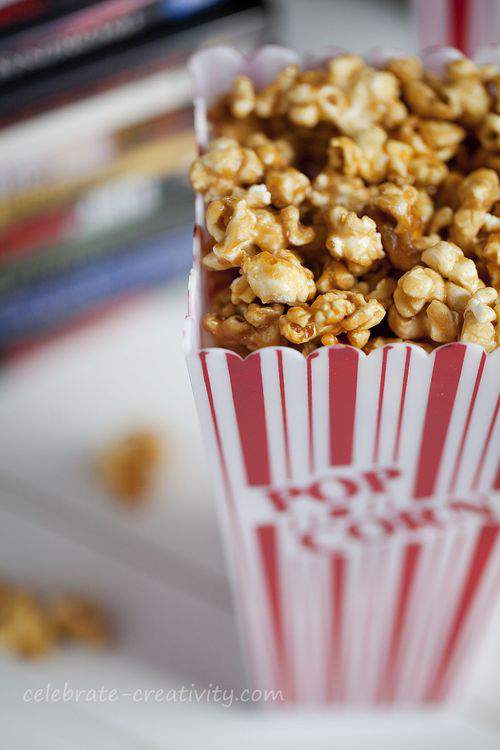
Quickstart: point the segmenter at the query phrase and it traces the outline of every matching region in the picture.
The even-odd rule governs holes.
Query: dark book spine
[[[127,39],[163,18],[167,7],[164,3],[153,0],[128,0],[124,3],[113,0],[106,0],[83,9],[78,10],[60,19],[38,24],[35,28],[12,34],[0,40],[0,82],[5,82],[27,73],[66,61],[119,40]]]
[[[190,243],[190,232],[183,230],[176,233],[162,234],[150,239],[141,245],[129,248],[119,255],[99,259],[95,264],[90,264],[46,281],[30,285],[0,300],[0,347],[6,347],[50,330],[54,330],[60,324],[66,324],[73,318],[104,302],[165,281],[183,272],[187,272],[191,262]]]

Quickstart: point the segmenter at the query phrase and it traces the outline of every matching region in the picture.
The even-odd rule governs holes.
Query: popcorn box
[[[444,699],[459,686],[499,590],[500,580],[499,349],[487,355],[477,344],[450,344],[428,353],[416,345],[392,344],[367,354],[348,346],[324,347],[306,357],[291,348],[267,347],[244,358],[222,348],[209,348],[200,324],[209,292],[201,263],[205,239],[203,199],[198,195],[185,344],[188,367],[216,487],[243,643],[253,686],[277,691],[276,700],[317,706],[343,702],[362,704],[397,703],[417,704]],[[227,90],[235,74],[245,72],[262,86],[297,55],[282,48],[266,47],[248,61],[232,49],[218,48],[196,54],[191,64],[196,89],[195,116],[200,149],[207,144],[206,106]],[[444,49],[429,58],[434,68],[459,52]],[[382,60],[386,54],[381,50],[371,59]]]
[[[500,6],[497,0],[432,0],[413,0],[414,9],[418,28],[420,47],[424,49],[438,46],[451,45],[461,50],[468,55],[477,55],[479,50],[498,43],[500,31]]]

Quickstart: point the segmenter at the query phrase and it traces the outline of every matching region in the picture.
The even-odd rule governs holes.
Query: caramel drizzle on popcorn
[[[250,78],[237,75],[229,93],[211,111],[213,138],[207,152],[192,162],[190,182],[206,201],[206,225],[213,242],[203,260],[209,270],[233,273],[233,280],[215,296],[202,324],[219,345],[244,353],[270,345],[289,345],[306,354],[323,345],[351,344],[368,352],[391,341],[412,341],[429,350],[443,343],[462,341],[480,344],[488,352],[499,346],[500,234],[500,73],[493,65],[479,66],[464,58],[449,63],[442,78],[424,69],[417,57],[390,60],[385,70],[375,70],[356,55],[343,55],[329,61],[323,69],[303,71],[290,64],[266,87],[258,92]]]

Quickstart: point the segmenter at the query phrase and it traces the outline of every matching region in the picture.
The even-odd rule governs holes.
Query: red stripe
[[[307,390],[308,412],[309,449],[309,463],[310,471],[314,473],[314,444],[313,421],[313,408],[312,385],[312,362],[314,358],[318,356],[316,352],[307,357],[306,364],[307,362]]]
[[[450,7],[451,18],[450,19],[450,44],[464,52],[467,52],[466,34],[468,26],[469,8],[468,0],[451,0]]]
[[[406,347],[406,353],[402,387],[401,391],[400,404],[395,441],[393,455],[393,461],[396,462],[399,460],[399,456],[401,435],[404,410],[405,405],[411,355],[412,353],[411,347]]]
[[[479,461],[473,480],[471,489],[476,490],[479,484],[489,446],[494,428],[500,405],[500,395],[497,399],[496,407],[493,413],[492,417],[483,447],[481,453]]]
[[[235,539],[235,544],[234,546],[236,563],[243,581],[247,578],[245,571],[246,567],[243,561],[244,551],[243,533],[238,519],[235,502],[224,453],[215,407],[207,363],[208,352],[201,351],[199,355],[201,363],[203,377],[211,414],[212,422],[214,430],[222,475],[227,502],[228,514]]]
[[[442,348],[436,352],[434,365],[427,403],[425,421],[421,440],[420,453],[413,494],[415,498],[427,497],[433,494],[441,462],[461,374],[466,349],[464,345],[454,344]]]
[[[467,575],[442,655],[435,675],[426,695],[426,700],[440,700],[446,692],[446,678],[461,634],[483,578],[500,530],[500,526],[484,526],[480,531],[472,557]]]
[[[231,508],[231,512],[235,513],[234,504],[234,500],[231,487],[221,439],[211,386],[207,363],[208,352],[201,351],[199,355],[201,363],[203,377],[211,414],[212,422],[214,430],[221,468],[226,494]]]
[[[376,432],[373,456],[373,463],[378,463],[379,457],[379,450],[380,436],[382,412],[385,387],[386,374],[388,353],[391,347],[383,348],[381,371],[379,389],[377,413]]]
[[[270,470],[263,387],[260,354],[255,354],[243,360],[237,355],[227,353],[226,358],[240,440],[246,471],[248,485],[270,485]]]
[[[397,668],[402,636],[406,621],[409,604],[415,581],[417,569],[421,551],[421,545],[414,543],[406,545],[394,619],[394,624],[383,680],[379,688],[378,701],[391,701],[394,697],[397,681]]]
[[[459,449],[456,458],[450,482],[449,492],[453,492],[455,488],[461,463],[466,440],[469,429],[472,416],[486,360],[486,354],[483,350],[472,394],[469,408],[466,420],[462,434]]]
[[[500,490],[500,463],[499,463],[496,474],[494,482],[493,489],[497,491]]]
[[[354,349],[346,347],[329,349],[329,397],[330,465],[346,465],[352,463],[356,399],[357,386],[358,354]]]
[[[343,641],[342,637],[343,615],[343,609],[345,582],[345,559],[340,553],[333,553],[330,559],[331,592],[332,600],[332,622],[331,645],[330,678],[327,687],[327,701],[340,701],[344,692],[344,680],[342,666],[342,653]]]
[[[286,690],[286,697],[290,699],[289,688],[285,683],[286,665],[286,653],[280,592],[280,579],[277,543],[277,528],[272,524],[259,526],[256,531],[261,563],[264,575],[267,596],[276,650],[278,669],[278,684],[282,690]]]
[[[281,350],[276,351],[277,358],[281,405],[283,429],[285,454],[286,473],[287,479],[291,479],[291,464],[289,440],[288,427],[287,412],[286,397],[284,381],[283,359]]]

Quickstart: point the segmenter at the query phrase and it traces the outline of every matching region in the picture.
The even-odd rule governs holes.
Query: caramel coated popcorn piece
[[[412,115],[403,122],[396,132],[396,137],[410,146],[416,155],[431,155],[441,162],[446,162],[456,154],[459,146],[466,136],[466,130],[457,124],[441,120],[425,119]]]
[[[253,82],[245,75],[235,76],[229,97],[230,109],[232,115],[239,119],[247,118],[253,112],[255,105],[255,92]]]
[[[32,659],[40,657],[53,650],[56,644],[56,631],[50,618],[39,601],[22,588],[2,584],[0,591],[0,644],[9,651],[26,659]]]
[[[404,96],[412,111],[422,117],[449,120],[456,120],[468,127],[474,127],[479,124],[488,111],[490,104],[490,100],[482,78],[481,70],[468,60],[456,60],[449,63],[446,69],[446,75],[444,80],[429,72],[423,72],[419,78],[409,78],[403,85]]]
[[[193,162],[190,171],[190,180],[194,189],[204,195],[207,201],[228,195],[234,187],[254,184],[258,182],[263,175],[263,166],[254,150],[242,147],[236,140],[229,138],[219,138],[211,142],[209,150]]]
[[[229,289],[222,291],[216,298],[213,312],[205,315],[202,322],[204,329],[213,335],[219,345],[237,350],[244,349],[251,351],[265,346],[280,345],[282,341],[279,325],[279,319],[284,311],[284,306],[279,304],[263,305],[254,302],[247,304],[242,302],[235,304],[231,302],[231,293]]]
[[[320,337],[323,345],[332,345],[338,343],[338,335],[346,332],[349,342],[360,347],[365,345],[369,337],[369,329],[379,323],[385,315],[385,311],[381,304],[375,300],[367,302],[362,294],[350,292],[333,291],[318,296],[310,306],[304,305],[290,308],[287,313],[280,318],[280,329],[283,336],[294,344],[302,344]]]
[[[256,114],[262,118],[268,118],[274,115],[279,115],[284,114],[287,110],[287,95],[296,81],[299,74],[299,68],[295,65],[289,65],[282,70],[277,76],[275,80],[256,96],[255,109]]]
[[[304,267],[293,253],[285,251],[277,257],[268,252],[262,252],[252,257],[247,257],[244,262],[243,267],[244,276],[250,288],[263,303],[273,302],[292,305],[311,299],[316,291],[313,273],[308,268]]]
[[[347,267],[352,273],[361,273],[369,269],[374,262],[385,256],[380,235],[377,231],[376,223],[366,215],[360,218],[353,212],[349,212],[340,205],[328,211],[328,225],[329,229],[326,241],[326,247],[335,259],[346,261]]]
[[[397,287],[394,293],[394,303],[401,316],[409,318],[419,313],[427,303],[434,300],[441,301],[445,300],[445,284],[441,275],[429,268],[425,268],[421,266],[416,266],[401,277],[397,283]]]
[[[258,132],[250,135],[246,138],[245,145],[253,150],[265,169],[283,169],[291,165],[294,159],[295,154],[292,144],[287,140],[282,138],[274,140],[270,139],[263,132]]]
[[[206,215],[207,229],[217,242],[213,245],[212,253],[204,259],[205,264],[218,270],[226,268],[242,266],[246,257],[255,253],[257,249],[275,254],[286,249],[289,245],[296,246],[306,245],[314,239],[314,230],[301,224],[299,210],[293,206],[288,206],[277,212],[269,209],[253,208],[246,200],[236,197],[213,201],[207,208]]]
[[[341,290],[345,291],[353,288],[356,282],[356,278],[348,269],[346,265],[342,262],[331,259],[324,263],[323,270],[316,283],[316,286],[319,292],[327,292],[335,290]]]
[[[293,167],[289,167],[281,170],[271,170],[267,172],[265,179],[265,183],[270,193],[273,203],[276,207],[281,208],[292,205],[300,205],[305,199],[310,187],[310,182],[306,175]]]
[[[478,137],[486,151],[490,151],[496,153],[500,152],[500,115],[493,113],[489,113],[484,119],[478,131]]]
[[[102,647],[109,639],[109,628],[106,616],[101,608],[93,602],[75,594],[68,594],[57,597],[50,603],[50,615],[59,637],[87,644],[93,647]]]
[[[496,290],[491,288],[484,288],[479,290],[471,297],[465,309],[462,328],[460,336],[460,340],[467,343],[475,343],[481,345],[488,352],[493,351],[498,344],[497,339],[497,332],[494,325],[497,321],[498,306],[496,305],[498,297]]]
[[[132,505],[145,500],[152,487],[161,459],[161,442],[158,435],[148,430],[140,430],[129,434],[113,442],[103,450],[98,460],[98,469],[104,484],[109,491],[124,503]]]
[[[452,243],[441,241],[423,252],[421,258],[425,264],[439,273],[443,277],[457,284],[472,293],[479,287],[479,280],[476,265],[471,259],[465,257],[461,249]]]
[[[492,169],[478,169],[469,174],[461,183],[458,188],[458,195],[459,205],[453,217],[450,232],[450,238],[466,251],[472,251],[475,247],[477,237],[487,218],[488,213],[494,204],[500,198],[499,177]]]
[[[368,184],[374,184],[389,179],[409,180],[410,166],[413,156],[412,148],[407,144],[397,140],[389,139],[383,128],[376,126],[358,132],[354,137],[341,136],[331,139],[328,153],[329,163],[332,168],[352,177],[362,177]]]
[[[60,596],[48,603],[32,595],[27,589],[15,585],[0,583],[0,645],[13,654],[26,659],[37,659],[53,651],[60,643],[62,639],[81,641],[91,646],[101,646],[108,640],[108,627],[102,610],[91,602],[77,595]]]
[[[324,208],[338,206],[342,206],[348,210],[358,213],[370,202],[371,190],[366,186],[361,178],[357,177],[347,176],[333,170],[329,169],[317,175],[312,184],[312,189],[309,197],[312,204],[317,207]]]

